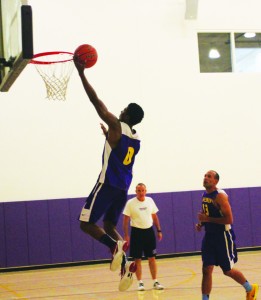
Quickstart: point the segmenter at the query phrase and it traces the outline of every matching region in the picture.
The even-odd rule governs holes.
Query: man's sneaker
[[[246,300],[255,300],[257,299],[258,289],[259,288],[257,284],[252,284],[252,289],[251,291],[246,293]]]
[[[112,260],[110,266],[110,270],[112,271],[116,271],[120,267],[122,262],[122,258],[125,253],[128,249],[128,243],[125,241],[118,240],[116,245],[114,249],[112,254],[113,254]]]
[[[124,291],[128,289],[132,284],[133,280],[133,273],[135,273],[137,268],[135,262],[127,262],[123,268],[122,267],[121,274],[121,279],[119,285],[119,291]]]
[[[138,286],[138,291],[145,291],[144,284],[140,282]]]
[[[153,286],[154,289],[159,290],[163,290],[164,289],[164,285],[163,287],[159,282],[155,282]]]

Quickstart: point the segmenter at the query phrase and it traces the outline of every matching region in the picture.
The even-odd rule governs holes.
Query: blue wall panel
[[[13,202],[11,203],[4,203],[5,221],[5,227],[6,249],[6,256],[7,258],[6,263],[8,267],[25,266],[29,265],[29,257],[28,255],[29,251],[28,247],[29,247],[28,243],[27,232],[27,221],[26,206],[25,202]]]
[[[200,212],[202,207],[201,200],[203,198],[201,198],[203,191],[203,190],[199,191],[192,191],[191,194],[192,203],[193,211],[193,223],[194,229],[193,227],[194,233],[194,247],[195,251],[201,251],[201,243],[204,233],[204,228],[202,228],[201,232],[197,232],[195,229],[195,226],[198,222],[197,216],[199,212]]]
[[[249,195],[251,200],[250,203],[250,209],[251,215],[250,220],[246,220],[251,224],[253,240],[253,245],[261,245],[261,187],[256,187],[258,188],[249,188]]]
[[[191,196],[191,192],[178,192],[172,193],[172,197],[173,209],[172,213],[174,220],[174,235],[175,243],[176,247],[174,252],[188,252],[195,251],[195,247],[194,234],[195,217],[193,214],[193,208]]]
[[[71,234],[70,222],[70,218],[69,199],[60,199],[58,200],[48,200],[49,221],[50,235],[51,257],[52,263],[56,263],[71,262],[72,260]]]
[[[26,202],[27,212],[28,234],[29,263],[32,265],[51,264],[50,234],[48,207],[47,201],[30,201]]]
[[[251,226],[251,212],[250,207],[249,190],[246,188],[241,188],[237,189],[230,189],[230,196],[229,198],[233,214],[234,220],[233,228],[235,232],[236,236],[236,243],[237,247],[248,247],[249,245],[253,245],[253,240]]]
[[[159,194],[150,195],[154,200],[159,210],[158,214],[157,214],[161,224],[162,233],[163,237],[160,243],[157,239],[157,250],[158,254],[165,254],[174,251],[175,247],[175,242],[174,235],[175,237],[174,220],[173,216],[170,212],[174,211],[173,210],[172,195],[171,193],[157,193]]]
[[[111,259],[112,255],[110,249],[106,246],[95,240],[93,240],[93,252],[94,260]]]
[[[4,204],[2,203],[0,203],[0,268],[5,268],[6,266],[6,252],[5,235],[5,221],[4,208]]]
[[[78,217],[85,200],[84,198],[44,200],[4,203],[0,203],[0,268],[73,262],[108,259],[112,257],[109,249],[82,232],[79,227]],[[196,191],[149,194],[155,201],[159,209],[158,213],[163,233],[163,240],[157,244],[158,254],[171,254],[175,253],[200,251],[201,243],[204,232],[199,233],[194,230],[197,222],[197,214],[201,207],[201,191]],[[237,247],[261,246],[261,228],[260,224],[261,210],[261,187],[254,188],[225,189],[229,196],[234,216],[234,227],[237,238]],[[118,225],[119,232],[123,235],[121,215]],[[129,198],[135,196],[129,194]],[[102,219],[98,224],[102,225]]]
[[[77,198],[75,199],[69,199],[70,215],[71,240],[72,254],[72,260],[75,261],[83,261],[94,260],[93,245],[93,239],[86,234],[80,230],[80,223],[78,219],[80,213],[83,206],[85,202],[85,198]]]

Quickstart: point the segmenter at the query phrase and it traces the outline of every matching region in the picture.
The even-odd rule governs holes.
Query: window
[[[250,33],[252,32],[245,33],[240,32],[238,33],[198,33],[199,62],[200,66],[200,73],[223,72],[261,72],[261,33]]]

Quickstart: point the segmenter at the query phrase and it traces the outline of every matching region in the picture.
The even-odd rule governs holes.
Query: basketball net
[[[46,98],[52,100],[66,100],[66,95],[68,83],[74,66],[73,59],[73,53],[67,52],[58,51],[56,52],[48,52],[36,54],[30,62],[35,65],[36,69],[44,81],[47,93]]]

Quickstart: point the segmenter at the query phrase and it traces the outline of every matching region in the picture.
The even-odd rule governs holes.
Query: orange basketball
[[[93,66],[97,62],[98,56],[96,49],[92,46],[88,44],[84,44],[77,47],[77,48],[74,53],[74,56],[76,56],[82,64],[85,64],[85,68],[89,68]]]

